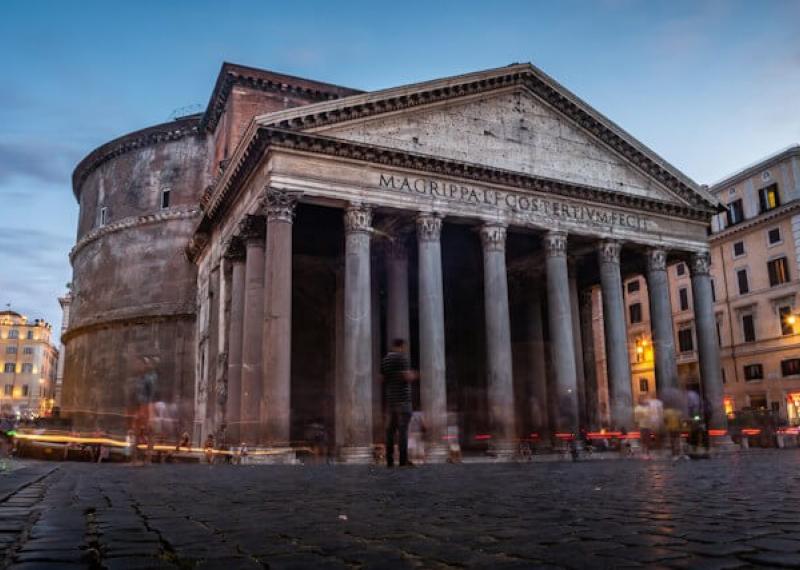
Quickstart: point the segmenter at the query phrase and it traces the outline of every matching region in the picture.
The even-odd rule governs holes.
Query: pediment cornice
[[[503,68],[343,98],[337,101],[322,103],[261,116],[256,119],[259,125],[295,130],[314,130],[339,123],[364,119],[387,113],[392,113],[461,97],[479,94],[504,88],[515,87],[526,90],[590,133],[597,139],[649,177],[665,187],[690,206],[701,208],[718,208],[717,199],[613,122],[545,74],[530,64],[518,64]]]

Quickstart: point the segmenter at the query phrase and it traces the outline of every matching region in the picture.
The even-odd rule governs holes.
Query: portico
[[[211,279],[222,255],[234,260],[230,315],[218,332],[228,342],[228,394],[223,422],[251,445],[283,446],[302,439],[306,424],[322,421],[341,461],[369,461],[382,425],[376,360],[394,336],[410,340],[414,365],[420,370],[418,404],[427,424],[432,458],[440,458],[449,416],[457,417],[463,446],[486,440],[501,455],[529,436],[567,435],[601,427],[590,320],[585,313],[587,290],[601,287],[611,427],[634,430],[630,359],[621,279],[646,264],[648,283],[657,293],[667,262],[691,259],[704,394],[721,410],[721,386],[707,268],[706,226],[717,202],[648,149],[530,65],[520,65],[271,113],[256,119],[207,196],[197,240],[189,252],[199,267],[199,280]],[[670,320],[654,319],[658,390],[675,388],[675,349]],[[653,315],[670,315],[662,299],[653,300]],[[715,425],[724,425],[724,414],[714,414]]]

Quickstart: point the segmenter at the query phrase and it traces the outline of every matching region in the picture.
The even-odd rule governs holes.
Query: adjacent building
[[[629,308],[623,295],[623,278],[647,272],[656,345],[653,390],[679,392],[678,354],[671,329],[670,280],[680,270],[692,290],[697,379],[714,408],[712,426],[724,429],[722,368],[716,336],[708,229],[721,204],[717,198],[534,65],[520,64],[368,92],[225,63],[204,113],[126,135],[93,151],[76,168],[72,184],[80,207],[78,241],[70,254],[74,273],[64,373],[63,406],[78,428],[99,426],[122,430],[141,418],[143,406],[175,411],[178,430],[193,433],[195,442],[225,426],[229,439],[280,447],[302,439],[309,425],[323,425],[342,460],[369,460],[383,433],[379,361],[392,338],[409,338],[413,361],[420,371],[418,402],[434,443],[444,438],[448,421],[459,421],[462,445],[489,438],[499,448],[529,434],[575,433],[581,426],[633,429],[633,381],[628,342]]]
[[[51,325],[40,318],[29,322],[27,317],[13,311],[0,311],[0,361],[2,365],[0,372],[0,406],[4,414],[12,413],[25,418],[33,418],[47,415],[53,410],[55,392],[56,366],[59,351],[51,344]]]
[[[721,376],[724,388],[724,407],[729,414],[750,410],[772,411],[791,424],[800,424],[800,276],[800,145],[794,145],[735,173],[708,188],[726,209],[713,218],[709,238],[711,258],[710,270],[717,342],[721,352]],[[641,274],[626,279],[625,290],[632,375],[632,391],[635,396],[656,394],[653,348],[647,282]],[[699,387],[701,380],[690,271],[684,264],[677,264],[668,271],[674,340],[677,350],[677,365],[681,386]]]

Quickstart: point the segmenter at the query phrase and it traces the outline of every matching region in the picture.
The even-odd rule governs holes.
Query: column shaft
[[[408,252],[405,243],[393,243],[388,249],[386,259],[387,293],[386,336],[387,350],[395,339],[400,338],[410,343],[409,303]]]
[[[226,257],[232,264],[231,287],[231,301],[228,328],[229,332],[228,349],[228,383],[226,409],[226,421],[230,441],[235,445],[240,442],[241,436],[240,428],[242,393],[242,364],[243,330],[245,295],[245,280],[244,245],[237,239],[229,245]]]
[[[574,351],[574,343],[569,280],[566,254],[567,238],[565,232],[549,232],[545,238],[547,281],[547,293],[551,356],[555,393],[551,399],[555,404],[556,417],[551,418],[552,425],[559,433],[578,433],[579,425],[576,362]]]
[[[240,432],[242,440],[250,444],[259,443],[259,424],[262,372],[262,349],[264,298],[264,233],[265,223],[263,217],[249,215],[244,218],[241,229],[246,245],[245,281],[241,380],[242,384],[241,401],[241,424]]]
[[[613,241],[606,241],[601,243],[599,251],[600,273],[601,278],[605,340],[609,388],[610,388],[612,422],[616,428],[630,430],[634,427],[630,359],[628,348],[625,307],[623,297],[620,264],[621,243]]]
[[[508,292],[505,252],[506,228],[498,224],[486,224],[481,229],[481,239],[483,247],[484,269],[484,296],[487,349],[487,393],[490,426],[499,447],[506,447],[516,438],[512,362]]]
[[[578,289],[576,271],[575,267],[568,265],[569,277],[570,309],[572,322],[573,338],[573,352],[576,364],[576,385],[578,404],[578,410],[579,426],[584,428],[587,424],[586,400],[585,391],[585,373],[584,368],[581,324],[578,295]]]
[[[440,217],[430,214],[422,214],[417,219],[419,294],[420,381],[421,401],[424,417],[428,430],[428,439],[431,445],[430,453],[432,460],[444,459],[445,451],[442,444],[447,426],[447,403],[444,310],[441,243],[440,238],[442,222]]]
[[[261,419],[262,440],[270,445],[290,445],[291,411],[292,264],[292,234],[294,211],[299,195],[273,189],[267,189],[264,201],[267,227],[265,255],[263,348],[264,362],[262,381],[262,396]]]
[[[647,264],[647,282],[650,313],[650,324],[654,353],[656,385],[659,398],[666,404],[682,409],[683,405],[679,401],[675,401],[678,397],[678,376],[670,294],[666,261],[667,255],[665,250],[655,248],[648,251]]]
[[[536,287],[532,287],[527,300],[527,337],[529,344],[528,390],[529,408],[532,429],[544,440],[549,437],[547,382],[547,377],[543,322],[542,317],[542,302],[540,290]]]
[[[342,425],[342,447],[339,452],[344,461],[369,461],[371,457],[372,431],[372,367],[371,270],[370,247],[372,213],[367,207],[349,207],[345,213],[345,267],[343,365],[342,380],[344,384],[341,394],[344,399]]]
[[[592,291],[591,287],[581,292],[580,311],[580,317],[582,325],[582,351],[584,366],[585,385],[584,389],[586,410],[587,426],[590,430],[596,430],[600,427],[599,400],[598,385],[596,371],[592,310]]]
[[[697,336],[699,364],[703,396],[711,405],[712,415],[709,427],[713,429],[727,429],[727,422],[723,402],[723,391],[719,348],[716,333],[716,326],[709,272],[710,256],[707,252],[693,254],[691,262],[692,287],[695,323],[695,328]]]

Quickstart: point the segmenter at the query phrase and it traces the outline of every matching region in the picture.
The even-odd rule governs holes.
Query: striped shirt
[[[402,408],[411,412],[412,401],[410,384],[406,378],[406,373],[410,368],[407,356],[401,352],[389,352],[383,359],[381,365],[381,372],[384,378],[385,392],[386,401],[389,407],[394,408]]]

